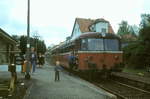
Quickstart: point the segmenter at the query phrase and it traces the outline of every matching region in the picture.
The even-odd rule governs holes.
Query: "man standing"
[[[43,57],[41,53],[39,53],[38,58],[38,63],[39,67],[42,67],[43,63]]]
[[[74,56],[74,52],[72,52],[69,56],[69,61],[68,59],[69,63],[70,70],[72,73],[72,71],[75,66],[76,61],[76,57]]]
[[[34,73],[35,71],[37,59],[37,57],[34,47],[32,47],[31,50],[30,59],[32,67],[32,68],[31,72]]]

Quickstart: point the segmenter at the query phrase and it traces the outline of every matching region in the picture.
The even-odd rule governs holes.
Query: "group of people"
[[[29,60],[30,64],[30,68],[31,66],[30,71],[31,73],[35,73],[35,70],[37,66],[40,67],[42,67],[43,66],[45,62],[44,61],[44,55],[40,54],[42,53],[37,54],[35,51],[35,48],[33,47],[32,46],[31,51],[29,56],[30,62]],[[27,62],[27,58],[25,54],[23,57],[23,68],[22,72],[26,72],[26,70],[27,66],[26,68]]]

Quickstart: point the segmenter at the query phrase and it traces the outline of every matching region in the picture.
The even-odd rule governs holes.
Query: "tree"
[[[144,68],[146,65],[146,56],[145,58],[146,55],[145,50],[144,46],[145,47],[142,43],[143,42],[137,42],[133,44],[130,44],[127,46],[123,48],[124,54],[123,55],[124,61],[128,67],[129,66],[136,68]]]
[[[150,63],[150,14],[142,14],[141,17],[142,18],[141,22],[140,26],[141,24],[140,37],[140,38],[144,45],[145,53],[146,53],[144,57],[146,57],[146,64],[149,65]]]
[[[137,40],[137,35],[136,37],[135,31],[133,27],[133,26],[128,25],[128,22],[127,21],[123,21],[119,24],[119,28],[117,34],[121,36],[122,40],[122,42],[135,41]]]
[[[150,45],[150,25],[149,27],[145,27],[140,30],[140,37],[144,43],[148,45],[149,43]]]
[[[141,25],[140,35],[141,39],[145,42],[150,41],[150,14],[142,14],[141,17],[142,21],[141,19],[140,27]]]
[[[141,17],[140,29],[139,34],[139,40],[140,38],[139,42],[133,43],[135,44],[130,44],[124,48],[124,56],[125,62],[129,64],[131,66],[143,68],[147,66],[149,66],[150,62],[150,14],[142,14]]]
[[[12,35],[12,38],[17,41],[21,40],[20,39],[20,36],[16,35]]]
[[[25,54],[27,49],[27,45],[26,47],[27,43],[27,36],[21,36],[20,39],[20,47],[22,54]]]
[[[141,15],[141,19],[142,19],[140,24],[141,28],[147,27],[148,26],[149,28],[150,24],[150,14],[143,14]]]
[[[46,46],[43,40],[39,40],[37,43],[37,49],[38,47],[37,52],[40,53],[44,54],[46,51]]]
[[[128,34],[129,34],[130,30],[129,32],[129,26],[127,21],[123,21],[119,24],[119,28],[117,34],[123,36],[121,35]]]
[[[132,25],[132,27],[136,36],[139,36],[139,32],[140,28],[136,25]]]
[[[37,49],[36,49],[37,53],[42,53],[43,55],[46,51],[46,46],[44,41],[42,40],[38,40],[40,39],[30,37],[30,46],[36,48],[36,46],[37,44]],[[27,36],[21,36],[20,39],[20,47],[22,54],[25,54],[27,49],[27,45],[26,47],[27,43]]]

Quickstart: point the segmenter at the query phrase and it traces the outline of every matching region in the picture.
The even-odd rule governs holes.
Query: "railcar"
[[[73,70],[77,70],[81,72],[85,72],[90,70],[93,69],[97,71],[98,72],[100,72],[104,70],[115,70],[115,67],[117,71],[117,69],[123,61],[122,57],[123,53],[121,50],[121,46],[120,39],[117,35],[109,33],[87,32],[89,33],[84,33],[79,36],[73,40],[69,40],[62,43],[56,46],[52,49],[52,54],[53,62],[55,62],[57,58],[59,60],[61,65],[66,68],[69,68],[68,59],[69,54],[73,52],[77,58],[77,68]]]

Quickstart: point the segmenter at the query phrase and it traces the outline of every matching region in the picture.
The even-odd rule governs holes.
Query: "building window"
[[[97,32],[95,30],[95,26],[93,24],[90,28],[91,33],[92,32]]]
[[[102,33],[106,33],[106,28],[102,28]]]

